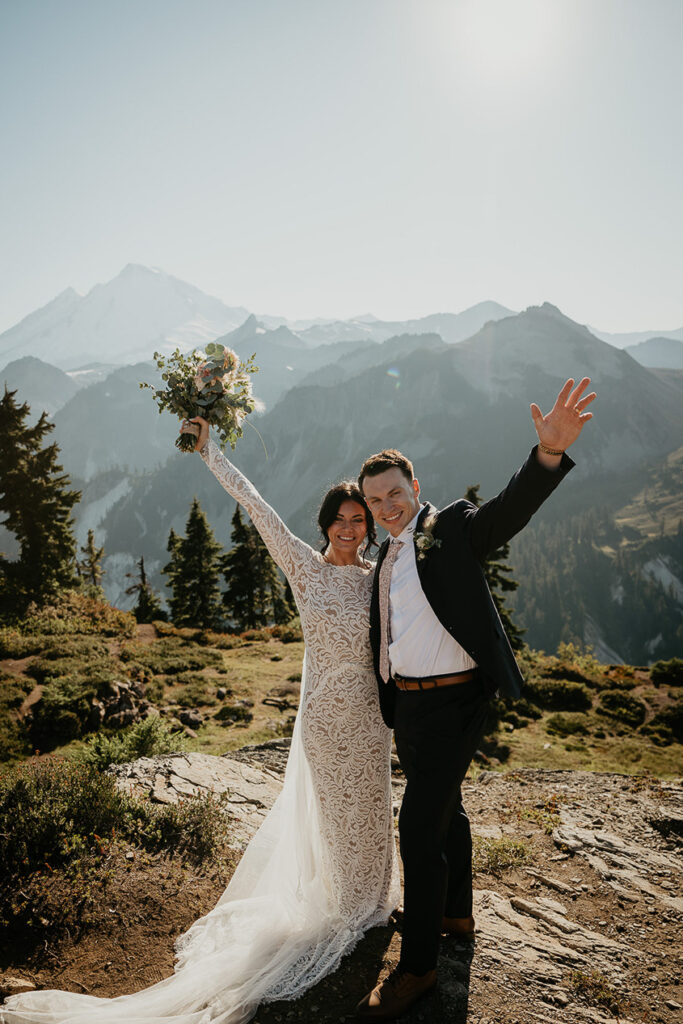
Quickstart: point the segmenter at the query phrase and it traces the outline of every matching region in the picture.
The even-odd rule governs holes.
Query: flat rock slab
[[[225,755],[220,757],[201,753],[188,753],[142,758],[128,764],[111,766],[109,770],[115,777],[118,786],[124,790],[147,796],[154,802],[171,805],[186,797],[209,793],[226,794],[226,810],[231,818],[235,846],[240,849],[252,838],[277,797],[282,787],[282,775],[261,764]]]

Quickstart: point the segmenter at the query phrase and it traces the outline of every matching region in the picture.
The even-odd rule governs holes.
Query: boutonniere
[[[427,553],[433,548],[439,548],[442,543],[441,539],[434,537],[433,530],[437,520],[432,516],[425,519],[415,540],[415,544],[417,549],[417,557],[420,561],[425,558]]]

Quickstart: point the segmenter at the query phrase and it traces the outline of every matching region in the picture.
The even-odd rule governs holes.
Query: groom
[[[461,801],[461,784],[486,727],[488,700],[496,691],[517,697],[523,681],[485,580],[482,564],[488,554],[517,534],[575,464],[565,453],[593,414],[584,411],[596,394],[582,397],[590,381],[586,377],[575,387],[571,379],[564,384],[551,411],[545,417],[534,403],[531,411],[539,442],[502,492],[478,508],[462,498],[441,510],[419,502],[420,489],[410,461],[393,448],[368,458],[360,471],[359,484],[375,520],[391,534],[379,552],[371,608],[370,636],[384,721],[395,730],[396,747],[407,782],[399,819],[400,846],[404,869],[404,915],[400,965],[358,1005],[357,1015],[365,1020],[388,1020],[400,1016],[415,1000],[434,986],[440,933],[473,936],[471,838],[469,822]]]

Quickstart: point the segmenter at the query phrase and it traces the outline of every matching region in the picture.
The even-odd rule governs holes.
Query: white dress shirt
[[[433,611],[422,589],[417,570],[415,548],[413,539],[419,512],[396,539],[404,542],[393,565],[390,587],[390,618],[391,638],[389,656],[392,673],[415,678],[456,673],[476,668],[476,664],[462,647],[444,628]]]

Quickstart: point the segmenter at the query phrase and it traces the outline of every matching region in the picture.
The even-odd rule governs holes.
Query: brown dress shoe
[[[472,916],[465,918],[454,918],[444,917],[442,920],[442,933],[455,937],[463,939],[473,939],[475,932],[475,922]]]
[[[392,1020],[402,1015],[415,1001],[434,987],[437,979],[435,969],[419,976],[405,971],[398,967],[393,970],[389,976],[360,1001],[356,1009],[357,1016],[363,1020]]]

